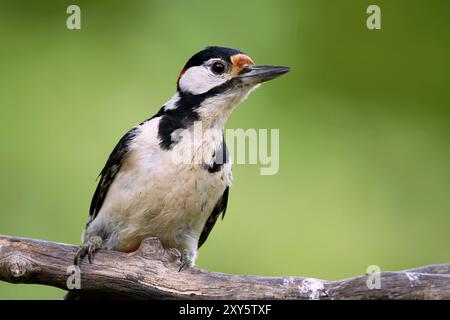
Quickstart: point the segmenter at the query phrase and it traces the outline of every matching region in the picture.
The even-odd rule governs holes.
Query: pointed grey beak
[[[254,84],[263,82],[271,80],[284,74],[290,71],[290,67],[278,66],[246,66],[237,77],[242,83],[247,84]]]

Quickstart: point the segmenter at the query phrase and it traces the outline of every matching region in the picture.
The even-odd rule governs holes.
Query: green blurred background
[[[292,73],[262,87],[236,110],[227,124],[228,128],[280,128],[280,172],[273,176],[261,176],[256,165],[235,165],[227,217],[217,224],[205,246],[200,251],[198,265],[205,269],[235,274],[286,275],[336,279],[365,273],[368,265],[376,264],[383,270],[394,270],[450,261],[450,111],[450,19],[450,0],[343,1],[143,1],[25,1],[1,0],[0,11],[0,138],[1,142],[0,175],[0,233],[77,244],[87,218],[90,200],[96,185],[95,179],[113,147],[124,132],[155,113],[173,94],[178,73],[187,58],[207,45],[220,45],[238,48],[248,53],[257,63],[292,66]],[[0,299],[59,299],[64,291],[45,286],[13,285],[1,282]],[[67,5],[76,3],[81,7],[82,27],[81,31],[68,31],[65,26]],[[371,31],[366,28],[366,9],[369,4],[379,4],[382,11],[382,31]]]

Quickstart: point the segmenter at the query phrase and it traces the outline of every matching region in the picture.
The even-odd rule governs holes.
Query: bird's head
[[[256,66],[252,59],[247,55],[239,50],[222,47],[208,47],[190,58],[185,65],[180,73],[177,83],[179,92],[195,95],[199,95],[204,94],[212,90],[217,95],[223,92],[230,91],[236,92],[256,86],[262,82],[273,79],[289,71],[289,67],[273,66]]]
[[[181,103],[190,104],[201,114],[203,119],[207,118],[212,119],[226,119],[236,105],[246,98],[250,92],[264,82],[275,78],[290,71],[289,67],[275,66],[257,66],[249,56],[238,50],[229,48],[213,46],[215,47],[209,47],[197,53],[189,59],[181,71],[177,81],[177,93]]]

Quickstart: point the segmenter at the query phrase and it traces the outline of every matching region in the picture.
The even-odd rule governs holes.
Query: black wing
[[[122,164],[129,149],[130,142],[136,135],[138,128],[134,128],[125,134],[120,140],[110,155],[105,165],[100,174],[100,179],[91,202],[89,214],[90,216],[88,224],[93,220],[94,220],[100,210],[109,189],[116,175],[119,171]]]
[[[226,187],[226,188],[222,196],[217,203],[211,214],[206,222],[202,232],[200,236],[198,244],[198,248],[200,248],[207,238],[212,229],[221,213],[222,213],[222,220],[224,216],[226,211],[228,199],[229,191],[229,187]]]

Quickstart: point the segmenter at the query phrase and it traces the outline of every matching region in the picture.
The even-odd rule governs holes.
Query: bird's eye
[[[226,69],[224,64],[221,62],[216,62],[212,65],[211,69],[214,73],[219,75],[223,73],[225,70]]]

